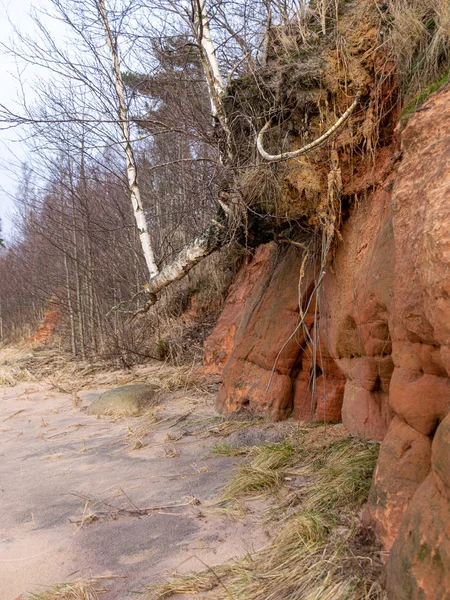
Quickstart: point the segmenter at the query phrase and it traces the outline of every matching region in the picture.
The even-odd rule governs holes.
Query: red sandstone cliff
[[[314,300],[305,310],[304,326],[296,330],[299,319],[299,297],[308,298],[308,287],[317,273],[306,273],[299,288],[302,253],[294,246],[285,251],[273,243],[260,247],[241,269],[215,331],[205,343],[205,362],[210,370],[222,371],[223,377],[216,407],[225,414],[243,408],[272,419],[342,420],[353,435],[383,441],[365,516],[367,522],[373,525],[386,549],[391,549],[388,565],[388,591],[392,600],[450,598],[450,369],[450,87],[432,96],[378,156],[375,168],[360,172],[351,184],[356,191],[332,264],[327,267],[320,291],[320,304]]]
[[[62,317],[61,310],[61,305],[56,295],[54,296],[48,301],[48,306],[38,330],[30,339],[31,343],[37,345],[45,345],[50,343],[53,339],[61,324]]]

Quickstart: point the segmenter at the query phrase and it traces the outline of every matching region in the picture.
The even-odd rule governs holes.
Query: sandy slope
[[[235,523],[216,515],[201,513],[202,504],[215,499],[229,476],[236,459],[209,456],[209,449],[216,439],[183,434],[183,421],[170,420],[153,427],[143,448],[134,451],[125,441],[128,426],[135,427],[134,419],[115,421],[87,416],[84,409],[99,391],[81,392],[81,405],[75,407],[71,397],[62,395],[44,384],[24,383],[0,389],[0,600],[12,600],[23,592],[39,590],[39,586],[65,582],[75,571],[80,576],[110,575],[115,577],[104,584],[111,590],[104,598],[111,600],[125,600],[137,597],[133,592],[142,591],[143,585],[157,581],[168,572],[200,569],[262,546],[268,539],[254,524],[257,514]],[[208,417],[215,413],[205,399],[178,397],[166,401],[160,409],[160,416],[181,415],[193,410],[193,415]],[[81,526],[75,522],[82,518],[86,496],[107,502],[110,506],[89,503],[86,514],[96,513],[98,518]],[[159,508],[144,516],[133,514],[136,508],[167,507],[174,504],[184,504],[175,508]],[[121,514],[115,507],[126,509]],[[196,505],[193,496],[202,503]]]

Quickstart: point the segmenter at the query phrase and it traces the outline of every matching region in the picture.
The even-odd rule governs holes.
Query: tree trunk
[[[118,50],[112,35],[106,11],[104,0],[98,0],[98,8],[105,34],[106,41],[110,51],[112,63],[113,73],[119,108],[119,124],[122,136],[122,143],[126,158],[128,185],[136,223],[140,238],[142,248],[150,277],[154,277],[158,272],[158,268],[155,261],[154,254],[148,229],[140,194],[140,189],[138,184],[137,167],[131,142],[129,129],[128,114],[125,98],[125,92],[120,65]]]
[[[68,253],[64,252],[64,264],[66,279],[66,289],[67,301],[69,316],[71,340],[71,351],[73,356],[76,356],[77,352],[76,343],[76,337],[74,315],[71,294],[70,281],[70,277],[67,258],[67,254]]]
[[[3,323],[2,310],[2,306],[1,297],[0,300],[0,343],[3,342]]]
[[[218,225],[213,225],[208,228],[192,242],[183,248],[175,259],[169,264],[163,267],[160,272],[147,283],[144,287],[145,291],[150,295],[150,304],[154,304],[156,297],[152,297],[173,282],[181,279],[197,264],[204,258],[213,252],[219,249],[223,244],[226,228]]]
[[[77,313],[78,319],[78,328],[80,347],[82,359],[86,360],[86,346],[83,309],[81,277],[80,272],[79,248],[77,232],[77,227],[75,215],[75,203],[74,192],[72,186],[72,179],[70,179],[71,191],[72,229],[73,227],[72,240],[74,251],[75,290],[76,294]]]
[[[212,42],[208,16],[206,11],[205,0],[193,0],[193,6],[195,19],[194,28],[195,33],[200,52],[200,57],[207,82],[212,114],[215,120],[217,119],[226,135],[227,141],[227,156],[228,160],[232,160],[232,137],[223,103],[222,98],[226,90],[220,71],[214,48]]]

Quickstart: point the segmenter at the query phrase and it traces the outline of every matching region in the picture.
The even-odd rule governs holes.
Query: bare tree
[[[118,105],[119,126],[121,130],[124,152],[126,157],[127,169],[127,174],[131,200],[137,227],[150,278],[155,277],[158,273],[158,268],[155,261],[154,252],[149,234],[138,182],[138,178],[137,167],[130,135],[128,114],[125,96],[125,92],[119,58],[117,39],[114,39],[109,23],[104,0],[98,0],[97,6],[105,34],[106,41],[111,54],[112,66]]]
[[[45,177],[40,198],[40,217],[32,221],[33,239],[37,235],[58,249],[59,269],[51,283],[64,289],[61,299],[69,316],[72,351],[83,353],[95,347],[99,338],[105,338],[107,326],[118,339],[120,325],[117,315],[103,323],[97,315],[110,313],[112,306],[120,307],[144,290],[148,297],[143,312],[155,303],[163,289],[182,278],[205,257],[224,245],[237,230],[247,243],[251,220],[266,217],[245,202],[239,180],[241,168],[259,168],[262,160],[276,162],[311,151],[327,141],[348,118],[358,102],[358,96],[340,119],[324,134],[296,151],[271,153],[264,147],[263,136],[272,125],[283,123],[284,106],[263,79],[267,69],[263,47],[278,34],[277,27],[291,28],[293,22],[302,23],[306,9],[303,0],[282,1],[258,0],[121,0],[108,4],[106,0],[51,0],[55,15],[67,28],[77,42],[63,48],[52,36],[46,15],[35,20],[40,40],[17,34],[20,44],[12,49],[20,60],[46,68],[52,78],[37,85],[41,102],[30,106],[25,97],[21,115],[0,107],[0,120],[8,125],[31,124],[33,139]],[[244,72],[254,84],[257,97],[239,105],[237,77]],[[332,4],[323,1],[317,17],[320,27]],[[64,172],[56,173],[53,164],[64,156]],[[59,235],[50,235],[51,226],[61,229]],[[26,243],[21,249],[22,256],[30,250]]]

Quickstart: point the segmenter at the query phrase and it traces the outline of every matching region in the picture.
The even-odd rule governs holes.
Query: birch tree
[[[126,163],[127,175],[131,201],[144,256],[146,261],[149,277],[152,278],[158,274],[158,270],[150,237],[138,183],[138,179],[137,166],[131,141],[129,125],[129,120],[125,96],[125,92],[120,64],[119,53],[117,39],[114,39],[109,23],[104,0],[98,0],[98,10],[105,34],[106,41],[111,55],[112,66],[118,105],[118,122],[121,132],[124,152],[126,159]]]
[[[107,0],[51,0],[59,19],[72,31],[82,46],[83,52],[75,53],[69,48],[60,48],[42,21],[37,21],[41,37],[41,44],[22,36],[23,48],[15,52],[19,58],[47,68],[55,79],[39,90],[45,102],[38,115],[24,105],[25,117],[9,112],[4,120],[14,123],[33,123],[47,144],[59,136],[58,129],[69,122],[75,132],[81,123],[86,147],[91,145],[93,158],[99,161],[98,146],[109,146],[110,155],[126,163],[127,202],[131,205],[147,269],[145,288],[148,299],[146,309],[155,302],[161,290],[183,277],[204,258],[225,244],[233,230],[236,206],[248,217],[247,207],[239,205],[239,198],[232,202],[224,201],[225,194],[216,197],[217,215],[176,256],[164,261],[154,243],[156,236],[154,219],[146,219],[146,207],[139,183],[135,132],[137,123],[144,122],[153,137],[170,132],[186,139],[188,144],[197,135],[210,140],[225,170],[228,188],[234,185],[237,143],[234,138],[232,117],[227,113],[227,96],[233,84],[233,77],[245,66],[253,77],[270,23],[283,22],[287,26],[295,15],[304,10],[305,2],[272,2],[264,0],[237,0],[210,2],[206,0],[132,0],[108,7]],[[145,117],[135,105],[136,115],[130,109],[131,96],[124,82],[124,72],[146,63],[156,72],[159,65],[148,39],[183,38],[183,45],[195,47],[201,63],[210,109],[211,132],[193,132],[187,117],[185,122],[162,121]],[[264,148],[263,137],[271,125],[270,114],[246,116],[255,133],[250,142],[262,161],[275,162],[292,157],[290,153],[271,154]],[[326,134],[301,149],[300,153],[306,153],[326,142],[348,118],[358,102],[357,97],[349,109]],[[255,124],[263,119],[267,121],[257,136]],[[84,90],[83,102],[78,96],[80,88]],[[142,51],[138,56],[133,54],[137,47]],[[120,44],[125,44],[127,51],[121,51]],[[183,157],[187,162],[198,157]],[[252,27],[247,23],[252,14]],[[141,20],[145,25],[138,31]]]

